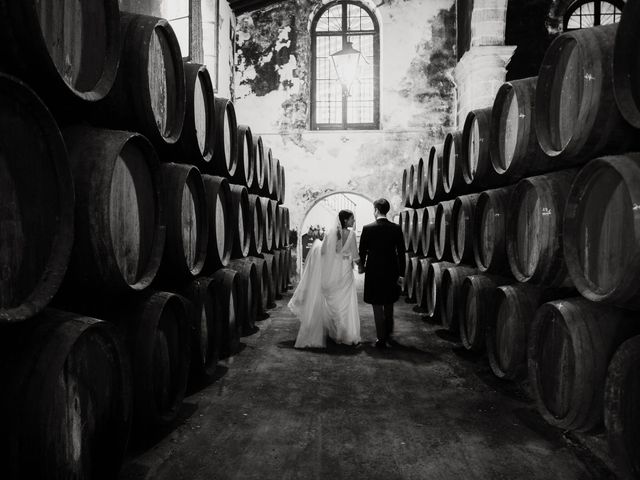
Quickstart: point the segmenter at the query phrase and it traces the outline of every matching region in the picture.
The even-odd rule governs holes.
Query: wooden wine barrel
[[[267,184],[267,189],[266,196],[270,199],[275,199],[276,197],[278,185],[277,186],[278,180],[275,171],[278,160],[273,157],[272,151],[273,150],[269,149],[267,158],[268,162],[266,169],[267,174],[269,180]]]
[[[104,98],[111,89],[115,80],[120,58],[121,43],[119,6],[117,0],[88,0],[81,2],[61,5],[55,2],[28,0],[19,1],[1,0],[0,5],[0,40],[3,46],[0,55],[0,63],[3,71],[17,75],[33,87],[49,106],[61,113],[68,113],[84,102],[94,102]]]
[[[257,278],[259,286],[256,293],[258,294],[258,313],[257,320],[262,320],[270,317],[267,313],[269,302],[270,275],[265,260],[257,257],[249,257],[254,263],[256,267]]]
[[[154,280],[162,259],[165,242],[164,216],[160,194],[161,181],[159,164],[154,149],[144,137],[133,132],[112,131],[81,127],[65,129],[64,135],[72,168],[76,198],[76,227],[72,257],[65,281],[65,288],[72,297],[80,299],[79,292],[99,292],[100,297],[109,297],[145,289]]]
[[[543,293],[542,288],[526,284],[516,284],[497,287],[494,296],[496,315],[487,317],[486,346],[490,365],[494,374],[500,379],[514,380],[526,377],[527,365],[527,342],[528,332],[538,307],[542,304]]]
[[[117,478],[126,450],[132,419],[131,366],[120,336],[114,324],[53,309],[46,309],[32,322],[26,322],[3,331],[3,337],[0,341],[0,378],[3,394],[0,400],[0,417],[3,427],[3,434],[0,439],[0,457],[4,479],[87,478]]]
[[[454,200],[440,202],[436,209],[435,226],[433,235],[435,256],[438,260],[451,260],[452,258],[450,244],[451,214],[454,202]]]
[[[452,259],[455,264],[470,263],[474,261],[473,247],[474,231],[474,216],[477,200],[480,194],[470,194],[458,197],[454,201],[451,212],[449,241]]]
[[[445,298],[443,297],[441,288],[443,271],[447,268],[454,266],[454,264],[450,262],[431,262],[428,268],[426,279],[425,293],[426,299],[426,312],[428,316],[441,319],[443,315],[443,308],[442,308]]]
[[[268,287],[267,289],[268,295],[266,303],[268,309],[274,308],[276,305],[275,301],[276,297],[276,286],[275,281],[278,277],[277,269],[277,265],[275,263],[274,255],[263,251],[262,256],[264,260],[266,269],[268,274]]]
[[[138,132],[145,136],[160,151],[164,151],[167,145],[175,145],[182,133],[185,119],[186,103],[185,75],[179,43],[171,26],[167,20],[161,18],[122,12],[120,18],[120,27],[123,43],[116,81],[108,94],[97,106],[93,119],[96,123],[113,128],[124,129]]]
[[[215,127],[214,156],[210,171],[214,174],[229,179],[233,178],[238,167],[238,152],[239,148],[238,141],[238,130],[234,105],[230,100],[220,97],[215,97],[214,102],[215,120],[214,125]]]
[[[401,226],[402,230],[405,249],[409,252],[412,248],[412,236],[411,238],[412,230],[412,220],[414,209],[408,209],[401,212]]]
[[[283,266],[282,249],[274,249],[273,253],[274,259],[274,269],[275,277],[274,275],[275,293],[275,299],[278,300],[282,299],[282,292],[283,294],[282,285]]]
[[[414,179],[415,183],[414,187],[415,191],[414,196],[416,203],[416,207],[421,206],[427,203],[429,199],[428,194],[428,177],[429,173],[426,162],[421,158],[420,158],[414,167]]]
[[[407,297],[407,302],[415,301],[413,290],[415,285],[413,277],[413,265],[411,260],[416,255],[409,252],[405,253],[405,270],[404,277],[403,292]]]
[[[198,167],[204,174],[210,170],[214,155],[215,139],[214,121],[215,117],[214,96],[212,81],[205,65],[189,62],[184,62],[186,93],[186,112],[182,133],[177,143],[179,154],[173,155],[172,160],[182,163],[190,163]]]
[[[254,161],[254,178],[250,189],[250,193],[258,195],[262,194],[264,188],[265,176],[265,153],[263,141],[260,135],[256,135],[253,137],[254,143],[254,151],[253,155]]]
[[[264,235],[264,230],[265,226],[264,224],[265,216],[262,208],[262,203],[259,196],[252,194],[248,194],[249,205],[250,235],[249,254],[255,256],[261,254],[262,250]]]
[[[422,236],[426,233],[425,230],[429,227],[426,225],[424,225],[425,215],[429,216],[423,207],[415,210],[414,219],[414,224],[412,225],[411,240],[415,253],[423,255],[423,246],[427,241],[423,240]]]
[[[410,196],[410,205],[412,208],[416,208],[419,206],[418,199],[417,176],[416,168],[415,165],[411,165],[409,169]]]
[[[233,235],[234,238],[232,250],[232,258],[244,258],[249,254],[250,242],[251,223],[249,199],[246,187],[232,184],[229,187],[231,195],[231,204],[232,228],[236,231]]]
[[[405,282],[407,282],[407,301],[411,303],[417,303],[417,286],[418,280],[420,276],[421,270],[420,257],[416,255],[412,254],[409,259],[408,265],[407,270],[408,268],[409,275],[405,277]]]
[[[269,299],[269,308],[272,308],[276,306],[275,301],[276,300],[281,298],[280,283],[280,274],[279,253],[274,248],[273,253],[263,253],[263,258],[265,259],[270,276],[270,291],[273,297]]]
[[[506,248],[506,218],[513,186],[485,191],[478,197],[474,214],[473,243],[474,256],[478,269],[483,272],[504,273],[509,271]]]
[[[169,425],[175,420],[182,405],[188,378],[190,354],[190,338],[189,305],[183,297],[172,293],[162,292],[151,292],[135,299],[133,303],[120,311],[109,312],[110,319],[119,322],[126,332],[133,373],[134,403],[134,425],[139,436],[153,435]]]
[[[253,189],[253,182],[255,166],[255,160],[253,156],[254,144],[252,133],[250,127],[246,125],[237,125],[237,162],[235,171],[230,182]]]
[[[431,203],[438,202],[443,199],[444,193],[442,180],[443,158],[443,144],[431,146],[428,162],[428,183],[427,181],[428,198]]]
[[[635,2],[628,2],[624,8],[615,39],[613,58],[613,83],[615,99],[619,110],[626,121],[637,129],[640,128],[640,88],[637,83],[637,73],[639,69],[637,54],[638,40],[638,31],[637,27],[640,21],[640,6]]]
[[[462,131],[456,131],[447,134],[443,146],[442,181],[442,187],[445,195],[459,195],[463,193],[468,189],[463,177],[463,161],[464,157],[462,153]]]
[[[480,274],[468,276],[463,281],[460,296],[460,305],[463,310],[459,316],[459,330],[462,344],[468,351],[483,352],[485,348],[486,323],[495,316],[495,290],[499,286],[511,283],[506,278],[490,275]]]
[[[280,191],[281,183],[280,172],[281,168],[280,164],[280,160],[274,157],[272,166],[273,170],[272,174],[274,181],[274,191],[272,197],[277,203],[280,203]]]
[[[283,204],[285,200],[285,170],[283,166],[279,164],[278,175],[278,183],[279,187],[278,192],[278,197],[277,199],[279,204]]]
[[[409,178],[409,173],[408,168],[403,169],[402,182],[402,191],[401,189],[402,197],[402,203],[404,207],[411,208],[411,186]]]
[[[427,281],[427,275],[430,263],[436,261],[435,258],[420,258],[419,263],[418,261],[416,272],[414,272],[415,282],[415,290],[416,302],[420,308],[426,310],[427,306],[427,291],[426,287]]]
[[[64,142],[55,121],[45,106],[30,88],[16,79],[0,73],[0,142],[2,149],[0,165],[0,263],[2,272],[0,276],[0,324],[25,320],[40,312],[51,300],[58,290],[66,272],[74,239],[74,192],[71,171]]]
[[[259,291],[260,287],[257,269],[252,258],[244,258],[233,260],[229,263],[229,268],[237,272],[238,282],[238,304],[237,319],[241,326],[242,335],[249,335],[255,332],[255,323],[258,317],[258,313],[260,297]]]
[[[162,181],[162,199],[164,206],[166,229],[166,241],[162,263],[159,276],[164,284],[171,285],[181,284],[199,275],[204,268],[207,252],[209,237],[209,219],[204,185],[202,177],[196,167],[171,163],[160,165]]]
[[[262,197],[266,197],[268,198],[273,187],[271,185],[273,181],[271,170],[272,159],[273,157],[271,148],[266,148],[264,160],[263,179],[263,187],[260,194]]]
[[[271,232],[272,234],[272,245],[274,249],[281,248],[280,240],[281,242],[281,219],[280,217],[281,213],[278,208],[278,204],[276,200],[270,199],[269,202],[269,209],[271,210],[272,224]]]
[[[423,217],[420,227],[420,233],[419,237],[421,244],[421,250],[424,256],[435,256],[434,239],[435,232],[436,210],[437,206],[427,206],[421,213],[419,210],[418,215]]]
[[[563,231],[563,243],[565,260],[572,280],[582,295],[593,301],[612,303],[635,309],[640,308],[640,283],[637,276],[640,271],[640,243],[638,235],[638,206],[640,202],[640,153],[632,153],[621,156],[602,157],[587,164],[574,180],[566,204]]]
[[[544,175],[522,179],[514,189],[509,202],[510,206],[507,212],[506,233],[508,259],[512,274],[519,281],[546,285],[551,287],[570,286],[571,284],[564,259],[563,248],[562,225],[566,200],[573,180],[579,172],[576,168]]]
[[[631,318],[622,310],[590,302],[583,298],[573,298],[545,303],[538,309],[529,333],[528,352],[528,370],[531,389],[539,411],[546,421],[555,426],[569,430],[588,431],[600,425],[603,420],[603,400],[607,366],[617,347],[637,329],[637,319]]]
[[[460,318],[465,312],[460,301],[460,293],[462,289],[462,284],[466,277],[479,273],[476,268],[464,265],[458,265],[445,268],[442,274],[441,287],[441,320],[443,327],[456,334],[459,330]]]
[[[231,194],[228,181],[222,177],[202,175],[205,191],[209,229],[207,253],[204,271],[210,273],[227,265],[230,259],[236,232],[234,228],[231,200]]]
[[[539,143],[545,153],[567,166],[584,163],[602,154],[621,153],[629,151],[638,145],[638,134],[623,119],[615,102],[613,90],[613,72],[611,67],[617,24],[566,32],[556,38],[547,50],[540,68],[536,92],[535,126]]]
[[[288,249],[283,247],[280,251],[280,289],[282,293],[287,292],[288,280],[288,270],[287,257]]]
[[[270,200],[264,197],[260,197],[262,207],[263,217],[263,235],[262,252],[271,252],[274,247],[273,241],[274,233],[274,222],[273,211],[270,207]]]
[[[538,143],[534,123],[535,101],[537,76],[504,83],[498,91],[492,109],[490,141],[490,157],[495,171],[509,181],[514,181],[527,176],[559,169],[557,163],[543,152]]]
[[[288,227],[289,216],[288,208],[278,204],[278,210],[279,214],[278,214],[280,221],[280,245],[283,249],[288,243],[289,230]]]
[[[215,288],[211,277],[200,277],[190,282],[180,290],[180,294],[189,301],[189,319],[191,343],[191,354],[190,367],[191,375],[196,382],[202,380],[209,381],[214,378],[218,360],[220,356],[222,325],[221,319],[216,315],[215,300]]]
[[[504,182],[504,180],[499,178],[492,165],[490,155],[490,143],[492,108],[489,107],[481,109],[469,111],[464,124],[461,149],[462,157],[462,170],[464,182],[475,189],[492,187]]]
[[[604,404],[604,420],[607,431],[609,451],[616,462],[630,478],[638,478],[640,474],[640,446],[637,441],[640,424],[637,414],[637,400],[640,395],[640,388],[637,377],[637,368],[640,363],[640,335],[625,341],[618,349],[609,364],[606,378]]]
[[[239,278],[237,272],[228,268],[222,268],[214,273],[212,278],[215,294],[216,314],[221,321],[221,357],[226,358],[233,355],[239,351],[240,343],[240,338],[242,326],[241,321],[238,317],[240,306],[240,295]]]

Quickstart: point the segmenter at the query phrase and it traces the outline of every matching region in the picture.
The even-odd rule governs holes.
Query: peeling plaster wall
[[[291,210],[292,226],[296,227],[302,222],[305,211],[318,197],[329,192],[347,190],[374,198],[383,196],[389,199],[394,213],[399,209],[402,169],[426,154],[432,144],[441,142],[452,126],[454,109],[452,71],[455,64],[455,8],[453,0],[386,0],[377,5],[377,13],[381,26],[381,131],[309,131],[310,43],[309,18],[322,5],[321,1],[291,0],[237,18],[237,68],[235,84],[237,122],[250,125],[254,133],[260,134],[286,169],[287,179],[287,204]]]

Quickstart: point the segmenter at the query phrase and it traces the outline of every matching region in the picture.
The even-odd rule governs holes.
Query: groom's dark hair
[[[378,210],[381,214],[385,215],[389,212],[390,208],[390,204],[385,198],[381,198],[373,202],[373,204],[374,208]]]

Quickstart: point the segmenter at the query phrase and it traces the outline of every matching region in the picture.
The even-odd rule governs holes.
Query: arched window
[[[624,4],[624,0],[578,0],[569,7],[564,17],[564,21],[565,31],[591,27],[601,25],[606,25],[619,22]]]
[[[379,129],[379,90],[380,86],[379,65],[379,27],[377,19],[369,9],[358,2],[347,0],[339,0],[327,4],[318,11],[311,24],[312,53],[311,72],[311,129]],[[360,60],[358,78],[353,83],[349,91],[343,88],[337,77],[331,57],[333,53],[339,51],[349,42],[360,52],[366,61]]]

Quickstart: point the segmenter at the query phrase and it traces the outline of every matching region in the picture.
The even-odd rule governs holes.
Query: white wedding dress
[[[350,231],[345,242],[338,238],[339,226],[334,226],[326,233],[323,241],[316,240],[308,254],[300,282],[288,305],[291,310],[300,320],[300,326],[295,344],[295,348],[325,347],[327,334],[337,343],[348,344],[356,344],[360,342],[360,325],[353,262],[359,260],[355,231]]]

